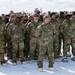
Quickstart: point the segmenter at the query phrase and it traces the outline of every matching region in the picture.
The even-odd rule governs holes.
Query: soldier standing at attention
[[[15,19],[14,23],[11,24],[8,30],[9,30],[9,35],[11,36],[12,44],[12,49],[13,57],[13,61],[12,61],[14,66],[15,65],[17,64],[17,51],[19,47],[19,52],[21,53],[19,53],[21,57],[21,63],[24,64],[25,63],[24,50],[24,25],[22,25],[21,21],[20,23],[20,18],[19,17],[15,17]]]
[[[24,34],[24,46],[25,50],[24,48],[24,53],[26,57],[27,58],[28,58],[29,50],[30,50],[29,41],[30,40],[29,37],[29,32],[26,30]],[[27,24],[28,26],[29,21],[28,20],[28,16],[26,14],[25,16],[23,16],[22,22],[26,28]]]
[[[54,35],[53,39],[54,39],[53,43],[54,53],[54,57],[55,61],[61,61],[58,59],[58,55],[59,45],[59,37],[58,39],[59,33],[59,24],[56,17],[56,13],[52,12],[54,13],[51,13],[51,24],[53,25],[54,29],[54,33],[53,37]]]
[[[64,12],[60,12],[58,19],[57,19],[59,23],[59,45],[58,54],[60,57],[61,49],[61,44],[62,42],[61,41],[65,42],[64,41],[64,37],[60,30],[61,27],[60,27],[64,20],[65,20],[65,16]]]
[[[39,26],[41,24],[39,20],[39,15],[38,14],[34,14],[33,17],[33,21],[30,22],[27,26],[27,30],[31,31],[30,32],[29,36],[30,34],[30,52],[29,53],[30,63],[33,63],[34,56],[36,47],[38,42],[37,39],[36,34],[37,26]]]
[[[68,62],[68,60],[66,56],[67,56],[67,52],[70,51],[71,39],[71,33],[72,25],[71,16],[72,15],[68,14],[67,13],[66,18],[61,25],[61,33],[63,34],[64,38],[64,43],[63,56],[62,61],[64,62]]]
[[[72,30],[71,33],[72,31],[71,35],[72,45],[72,50],[73,56],[71,60],[75,62],[75,12],[73,12],[72,19]]]
[[[37,35],[39,43],[39,51],[38,62],[37,63],[39,71],[43,71],[43,60],[46,53],[47,52],[48,59],[48,63],[49,63],[48,67],[50,71],[54,71],[53,64],[54,64],[53,59],[54,61],[53,52],[53,34],[54,28],[53,30],[53,25],[51,25],[50,20],[50,19],[47,15],[43,17],[44,21],[44,23],[43,23],[40,25],[39,25],[37,30],[38,34]]]
[[[6,66],[5,65],[4,53],[5,43],[5,36],[4,38],[5,34],[5,28],[6,30],[5,25],[4,21],[3,23],[1,16],[0,19],[0,52],[1,64],[2,66]]]

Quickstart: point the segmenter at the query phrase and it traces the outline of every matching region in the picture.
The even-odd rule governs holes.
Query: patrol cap
[[[67,14],[66,17],[66,19],[71,17],[72,15],[71,14]]]
[[[15,19],[22,19],[18,16],[15,16]]]
[[[51,18],[47,15],[44,15],[43,18],[43,20],[47,18]]]
[[[54,12],[52,12],[51,15],[52,18],[52,15],[56,15],[56,13]]]
[[[25,17],[28,17],[27,13],[26,15],[22,15]]]
[[[63,15],[65,15],[65,13],[61,11],[60,12],[60,16]]]
[[[40,16],[36,13],[32,16],[34,17],[38,17]]]

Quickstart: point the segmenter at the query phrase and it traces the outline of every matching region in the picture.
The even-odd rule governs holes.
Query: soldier
[[[11,37],[8,33],[8,28],[10,27],[11,23],[13,23],[14,22],[15,14],[13,14],[10,16],[10,20],[6,25],[6,33],[5,40],[6,38],[6,43],[7,55],[8,59],[12,59],[12,44]]]
[[[30,36],[29,35],[30,31],[28,30],[26,30],[24,34],[25,38],[24,42],[25,46],[25,55],[27,59],[30,51]],[[25,25],[24,23],[25,27],[29,24],[27,23],[31,22],[33,20],[33,16],[28,16],[30,17],[25,19],[27,20],[24,20],[28,22],[25,22]]]
[[[28,16],[26,15],[25,14],[22,18],[22,23],[25,24],[28,22]]]
[[[19,17],[15,17],[15,22],[11,24],[8,30],[9,32],[10,37],[11,35],[12,44],[12,48],[13,58],[13,62],[12,60],[14,66],[15,65],[17,64],[17,56],[16,58],[18,47],[19,49],[19,53],[21,56],[21,63],[24,64],[25,63],[24,50],[24,25],[21,24],[20,19]]]
[[[29,32],[26,30],[24,34],[24,46],[25,50],[24,48],[24,53],[26,57],[27,58],[28,58],[28,54],[30,49],[29,46]],[[23,17],[22,22],[24,25],[25,28],[29,22],[28,21],[28,16],[26,15],[24,16]]]
[[[29,16],[28,20],[29,22],[33,21],[33,16],[31,16],[33,15]]]
[[[72,50],[73,56],[71,60],[74,61],[75,61],[75,12],[73,12],[72,21],[72,31],[70,32],[72,32],[71,36],[72,40]]]
[[[61,51],[61,45],[63,44],[61,44],[63,39],[64,42],[64,37],[60,30],[61,27],[60,27],[64,20],[65,20],[65,16],[64,12],[60,12],[59,17],[57,20],[58,20],[59,24],[59,44],[58,55],[60,55]]]
[[[56,13],[52,12],[54,13],[51,13],[51,24],[53,25],[54,29],[54,35],[53,39],[54,39],[53,45],[54,49],[54,55],[55,61],[60,61],[58,60],[58,56],[59,44],[59,37],[58,39],[59,33],[59,24],[56,18]]]
[[[38,14],[34,14],[33,18],[33,22],[32,20],[28,25],[27,28],[30,32],[29,36],[30,34],[30,54],[29,52],[30,63],[33,63],[34,56],[37,43],[37,39],[36,34],[37,26],[41,25],[40,24],[39,19],[39,15]]]
[[[71,39],[71,29],[72,21],[70,20],[71,16],[69,13],[67,16],[66,14],[66,18],[61,25],[61,32],[64,36],[64,46],[63,55],[64,57],[62,59],[63,62],[68,62],[68,60],[66,56],[67,56],[67,52],[70,51]]]
[[[50,19],[47,15],[43,17],[44,21],[44,23],[42,23],[42,24],[38,26],[37,33],[37,35],[39,43],[39,51],[38,62],[37,63],[39,71],[43,71],[43,59],[47,51],[48,56],[48,60],[49,64],[48,67],[50,71],[53,71],[54,70],[53,65],[54,64],[53,59],[54,59],[53,54],[53,34],[54,28],[52,24],[51,26]]]
[[[1,16],[0,19],[0,52],[1,64],[2,66],[6,66],[5,65],[4,53],[5,43],[5,23],[3,22]]]

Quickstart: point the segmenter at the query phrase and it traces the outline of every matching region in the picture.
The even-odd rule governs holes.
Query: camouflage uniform
[[[9,59],[12,59],[12,45],[11,36],[8,35],[8,29],[11,23],[12,22],[10,22],[6,24],[6,32],[5,36],[6,42],[6,47],[7,55]]]
[[[64,40],[64,37],[60,30],[61,27],[60,27],[63,22],[65,18],[64,17],[62,18],[60,17],[57,19],[59,23],[59,37],[58,35],[59,39],[59,44],[58,55],[60,55],[61,49],[61,40]]]
[[[54,29],[54,38],[53,36],[54,40],[53,45],[54,43],[53,47],[54,45],[54,58],[57,59],[58,57],[59,44],[59,37],[58,39],[59,33],[59,24],[57,20],[55,19],[51,19],[51,24],[53,25]]]
[[[30,34],[30,51],[29,56],[31,61],[34,57],[35,51],[37,43],[38,43],[36,35],[37,26],[41,24],[40,23],[39,21],[37,22],[33,21],[29,23],[27,27],[27,28],[30,32],[29,36]]]
[[[25,55],[27,58],[30,50],[30,40],[29,33],[30,33],[27,29],[24,34],[24,45],[25,49],[24,53],[25,51]],[[24,25],[25,29],[26,28],[29,22],[27,21]]]
[[[38,63],[38,68],[43,68],[43,59],[45,55],[46,51],[48,55],[48,59],[49,65],[48,67],[53,67],[53,62],[54,64],[53,59],[53,27],[54,29],[53,25],[49,24],[51,23],[45,24],[43,23],[42,25],[38,26],[38,30],[36,31],[38,31],[37,38],[38,36],[39,46],[39,53],[38,60],[37,65]]]
[[[7,55],[9,59],[12,59],[12,44],[11,37],[8,33],[8,30],[12,22],[13,23],[14,22],[15,14],[11,14],[9,20],[9,21],[6,25],[6,33],[5,37],[6,41],[6,45]]]
[[[65,19],[61,25],[61,32],[64,36],[64,48],[63,52],[64,56],[67,56],[67,52],[70,50],[71,38],[71,27],[72,23],[71,20],[69,20]]]
[[[17,23],[12,23],[9,28],[8,30],[10,37],[11,35],[12,44],[13,58],[13,62],[16,62],[16,54],[19,47],[19,51],[21,56],[21,61],[24,61],[24,51],[23,53],[24,47],[24,28],[22,24],[21,23],[15,24]]]
[[[1,22],[0,25],[0,54],[1,60],[1,64],[5,63],[4,57],[4,53],[5,43],[5,32],[6,26],[5,28],[5,23]]]
[[[71,30],[72,34],[71,32],[72,44],[72,52],[75,57],[75,18],[73,18],[72,21],[72,32]]]

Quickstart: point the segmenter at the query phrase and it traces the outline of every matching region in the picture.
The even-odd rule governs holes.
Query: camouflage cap
[[[55,11],[54,13],[53,11],[51,14],[51,18],[53,15],[56,15]]]
[[[71,14],[67,14],[66,16],[66,20],[68,18],[71,18],[72,15]]]
[[[35,13],[33,16],[34,17],[39,17],[39,15]]]
[[[51,18],[47,15],[44,15],[43,18],[43,20],[47,18]]]

